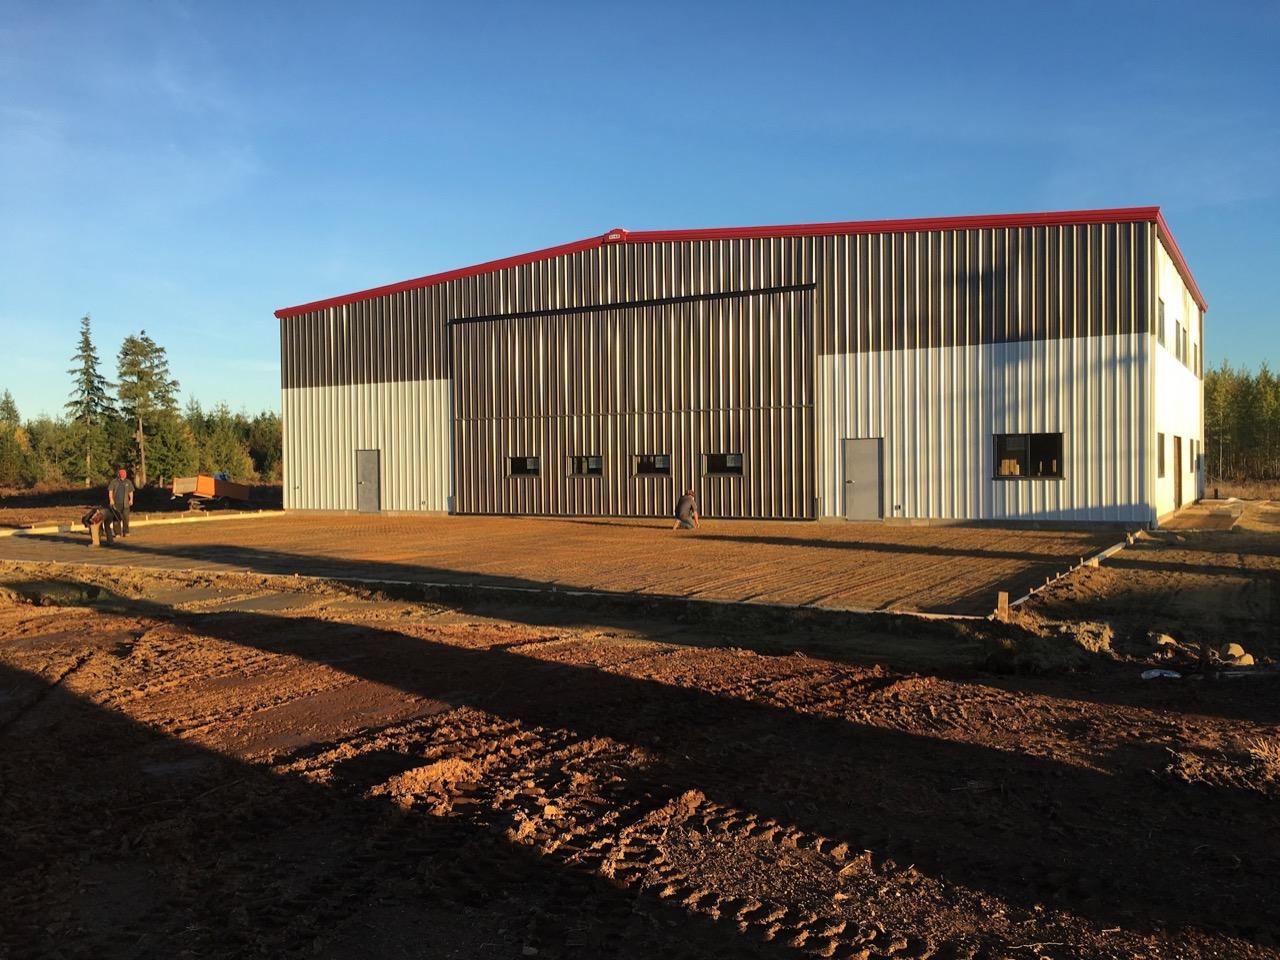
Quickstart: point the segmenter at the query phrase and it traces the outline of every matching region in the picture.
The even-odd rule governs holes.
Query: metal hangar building
[[[694,488],[708,517],[1120,522],[1150,525],[1202,492],[1204,300],[1158,207],[737,228],[608,233],[560,246],[280,310],[285,505],[287,509],[502,514],[668,516],[679,492]]]

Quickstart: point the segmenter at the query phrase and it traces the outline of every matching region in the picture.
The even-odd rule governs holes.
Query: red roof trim
[[[663,242],[751,238],[894,233],[1072,224],[1155,221],[1159,213],[1159,207],[1127,208],[1076,211],[860,221],[731,228],[713,228],[661,231],[633,231],[628,234],[628,242]]]
[[[1156,222],[1159,235],[1185,284],[1202,312],[1208,312],[1207,304],[1184,258],[1162,213],[1157,210]]]
[[[482,274],[598,247],[602,242],[601,236],[586,239],[444,272],[285,308],[275,311],[275,317],[284,318],[391,294],[437,285],[451,280]]]
[[[379,287],[277,310],[275,316],[284,318],[381,296],[435,285],[456,279],[488,273],[553,257],[597,248],[606,243],[643,243],[783,237],[915,232],[946,230],[1126,222],[1155,222],[1179,269],[1202,309],[1207,308],[1157,206],[1092,210],[821,223],[769,226],[628,232],[618,227],[604,235]]]

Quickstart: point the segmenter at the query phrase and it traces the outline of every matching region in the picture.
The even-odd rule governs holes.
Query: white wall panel
[[[284,502],[285,509],[356,510],[355,450],[376,449],[381,452],[381,508],[388,511],[445,511],[451,507],[451,438],[450,385],[448,380],[406,381],[289,388],[282,391],[285,459]]]
[[[1182,472],[1182,503],[1189,503],[1203,496],[1203,472],[1192,458],[1192,440],[1198,449],[1202,447],[1204,406],[1203,383],[1198,370],[1202,347],[1202,325],[1199,310],[1176,267],[1161,243],[1156,245],[1156,271],[1157,295],[1165,304],[1165,343],[1161,346],[1154,335],[1150,339],[1153,352],[1154,406],[1151,464],[1155,512],[1158,517],[1175,510],[1175,469]],[[1176,330],[1179,323],[1186,329],[1186,364],[1176,356]],[[1164,434],[1166,470],[1164,478],[1158,477],[1156,444],[1160,434]],[[1182,439],[1181,464],[1174,463],[1174,436]]]
[[[1130,334],[820,356],[817,372],[817,457],[821,516],[842,515],[843,465],[840,453],[842,438],[884,438],[884,514],[890,518],[989,519],[1148,522],[1153,518],[1145,494],[1147,456],[1145,371],[1150,336]],[[1020,432],[1063,432],[1063,479],[1026,478],[999,480],[993,478],[993,435]]]

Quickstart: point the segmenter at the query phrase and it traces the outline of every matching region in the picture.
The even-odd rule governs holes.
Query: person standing
[[[134,499],[135,486],[127,477],[127,471],[122,467],[118,472],[117,477],[112,480],[108,487],[108,497],[109,505],[114,513],[114,517],[111,521],[116,535],[123,537],[128,537],[130,514]]]
[[[675,509],[675,522],[672,529],[696,529],[699,525],[699,518],[694,489],[688,489],[685,494],[678,499]]]

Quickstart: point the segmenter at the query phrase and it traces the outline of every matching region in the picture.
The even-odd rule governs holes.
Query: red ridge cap
[[[704,228],[656,231],[631,231],[627,242],[670,242],[677,241],[887,233],[922,232],[945,230],[1125,222],[1154,222],[1159,214],[1159,206],[1072,211],[856,221],[731,228]]]
[[[625,231],[618,227],[603,235],[426,276],[277,310],[274,316],[283,318],[399,292],[426,287],[465,277],[478,275],[557,256],[597,248],[606,243],[640,243],[882,233],[922,232],[944,230],[1129,222],[1156,222],[1179,268],[1202,308],[1206,307],[1157,206],[1126,208],[904,219],[853,221],[766,226],[647,231]]]

